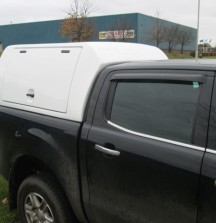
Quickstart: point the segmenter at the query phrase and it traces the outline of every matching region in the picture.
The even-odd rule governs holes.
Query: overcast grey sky
[[[104,15],[128,13],[132,13],[136,12],[146,14],[151,16],[155,16],[157,11],[159,12],[161,18],[182,24],[196,28],[197,26],[197,16],[198,0],[117,0],[91,0],[97,8],[93,15]],[[70,0],[0,0],[0,25],[3,25],[13,23],[21,23],[65,18],[66,13],[64,12],[68,10],[71,2]],[[212,45],[216,45],[216,0],[201,0],[200,29],[200,39],[207,39],[209,42],[212,38]]]

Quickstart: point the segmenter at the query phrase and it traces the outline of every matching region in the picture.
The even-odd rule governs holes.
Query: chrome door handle
[[[103,153],[113,156],[119,156],[120,154],[120,152],[118,151],[112,150],[104,147],[96,144],[95,147],[95,149]]]

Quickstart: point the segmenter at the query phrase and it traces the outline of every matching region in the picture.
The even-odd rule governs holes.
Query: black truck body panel
[[[11,181],[10,189],[12,190],[16,189],[14,176],[10,176],[16,172],[15,178],[19,178],[17,171],[17,164],[19,161],[28,163],[28,161],[33,162],[41,161],[39,168],[43,169],[43,165],[47,167],[47,170],[53,173],[64,190],[72,207],[78,218],[84,221],[83,218],[84,214],[81,202],[80,191],[80,181],[78,161],[78,153],[79,133],[81,125],[80,123],[55,118],[19,110],[1,107],[0,110],[0,137],[1,141],[0,160],[0,165],[1,173],[7,180]],[[26,171],[26,176],[30,175],[32,170],[21,170],[19,171]],[[19,179],[15,180],[19,182]]]

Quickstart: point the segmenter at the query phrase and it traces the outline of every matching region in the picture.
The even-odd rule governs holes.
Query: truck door
[[[215,82],[213,92],[211,108],[210,121],[209,126],[208,141],[207,148],[204,156],[201,174],[200,189],[199,205],[198,214],[198,222],[200,223],[204,223],[215,222],[216,220],[216,165],[216,84]]]
[[[155,223],[173,222],[178,223],[196,223],[200,169],[205,149],[205,144],[207,135],[208,119],[212,82],[211,78],[198,72],[154,71],[128,71],[120,72],[112,72],[106,79],[102,87],[97,103],[92,126],[89,131],[86,152],[86,162],[89,197],[89,206],[95,223],[118,223],[135,222],[144,223],[148,222]]]

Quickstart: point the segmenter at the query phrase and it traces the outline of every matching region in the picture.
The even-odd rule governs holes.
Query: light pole
[[[198,0],[198,12],[197,27],[197,32],[196,47],[195,58],[198,59],[199,54],[198,50],[199,40],[199,30],[200,16],[200,0]]]

